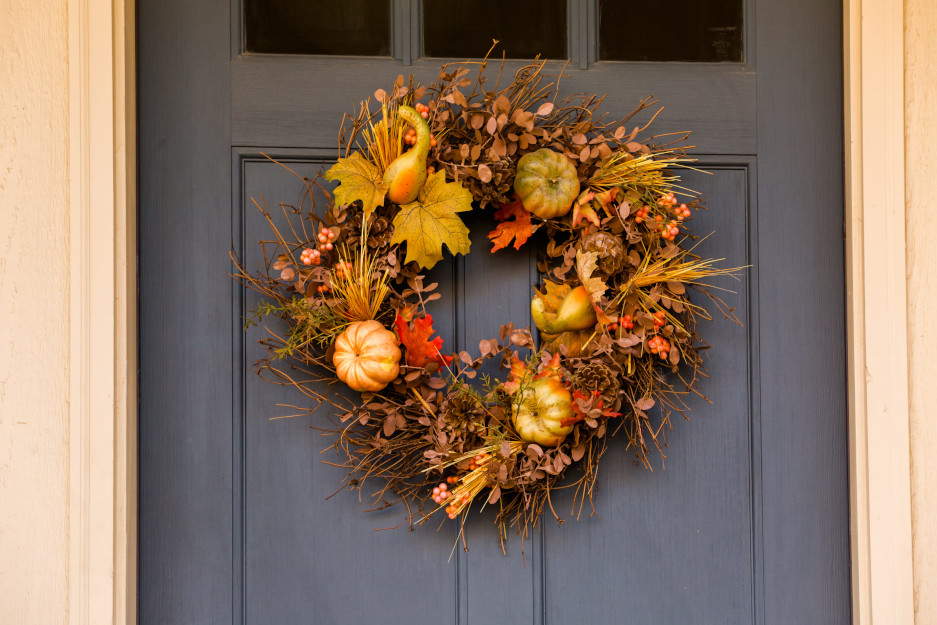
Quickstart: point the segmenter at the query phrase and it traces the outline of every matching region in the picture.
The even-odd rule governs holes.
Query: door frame
[[[70,241],[69,457],[69,624],[129,625],[136,622],[136,526],[137,522],[136,377],[137,363],[135,9],[134,0],[68,0]],[[843,0],[845,173],[846,296],[852,601],[854,625],[913,622],[913,595],[905,237],[904,40],[903,3],[890,0]]]

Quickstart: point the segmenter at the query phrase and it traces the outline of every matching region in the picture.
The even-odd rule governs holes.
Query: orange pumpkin
[[[376,392],[381,390],[398,376],[401,353],[396,343],[396,336],[376,320],[353,322],[336,340],[332,362],[336,369],[337,377],[353,390]]]
[[[543,219],[550,219],[562,216],[569,212],[580,191],[580,183],[575,165],[563,154],[546,148],[542,148],[524,155],[518,162],[514,185],[514,190],[526,210]]]

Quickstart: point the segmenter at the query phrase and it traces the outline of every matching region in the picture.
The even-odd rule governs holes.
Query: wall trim
[[[910,470],[909,397],[905,219],[904,81],[904,30],[903,3],[890,0],[844,0],[844,31],[847,315],[849,398],[850,501],[853,616],[854,625],[914,623]]]
[[[68,536],[69,541],[68,620],[69,625],[112,625],[136,623],[136,157],[134,33],[135,20],[132,0],[68,0],[69,118],[69,190],[70,250],[69,439]]]
[[[136,622],[136,227],[135,20],[133,0],[68,0],[69,26],[70,335],[69,624],[129,625]],[[844,0],[847,323],[848,340],[850,483],[853,619],[855,625],[913,623],[913,595],[906,305],[905,215],[904,190],[904,86],[903,3],[886,0]]]

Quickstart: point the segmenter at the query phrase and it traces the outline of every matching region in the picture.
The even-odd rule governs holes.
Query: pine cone
[[[587,396],[591,395],[594,391],[598,391],[600,395],[605,401],[606,405],[612,404],[615,400],[620,387],[617,377],[613,371],[605,365],[600,363],[592,363],[577,370],[572,381],[571,388]]]
[[[447,397],[440,407],[437,423],[437,440],[439,434],[446,433],[446,445],[437,447],[444,447],[460,453],[472,447],[467,442],[474,444],[474,440],[484,427],[485,411],[478,399],[472,395],[460,393]]]
[[[588,235],[581,241],[581,249],[586,252],[594,252],[598,254],[597,266],[598,270],[609,275],[620,273],[624,269],[626,258],[625,249],[621,239],[607,232],[600,231]]]
[[[360,211],[355,211],[349,215],[345,222],[341,226],[342,232],[344,236],[342,238],[346,241],[354,241],[358,239],[360,235],[362,220],[362,215]]]
[[[389,242],[393,234],[393,229],[387,217],[378,216],[369,227],[368,236],[368,247],[372,249],[380,248]]]

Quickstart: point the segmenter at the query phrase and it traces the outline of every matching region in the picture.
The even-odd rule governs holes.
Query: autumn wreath
[[[263,339],[270,356],[258,365],[261,376],[296,387],[311,400],[310,413],[323,404],[335,406],[341,415],[335,443],[353,489],[374,483],[371,495],[379,506],[405,501],[411,528],[439,512],[462,523],[471,507],[494,506],[502,540],[511,525],[524,535],[539,521],[551,489],[561,483],[575,488],[577,509],[592,498],[599,464],[611,435],[622,432],[641,463],[650,467],[649,451],[663,448],[662,434],[672,415],[687,411],[681,398],[695,389],[703,367],[695,322],[707,312],[688,296],[688,287],[721,304],[702,281],[734,272],[694,255],[688,224],[700,206],[693,193],[679,186],[675,169],[689,166],[684,136],[639,140],[649,124],[627,130],[630,118],[657,103],[647,98],[626,119],[610,121],[599,112],[603,97],[558,97],[560,75],[548,81],[542,61],[527,65],[506,81],[502,69],[494,86],[484,76],[488,61],[445,65],[430,88],[399,76],[389,93],[381,90],[345,119],[339,132],[340,159],[320,177],[303,180],[306,192],[301,207],[284,206],[274,215],[262,201],[256,203],[269,222],[274,238],[263,242],[266,267],[252,274],[234,254],[235,277],[265,298],[256,315],[282,316],[289,330]],[[494,339],[481,341],[478,354],[446,354],[426,307],[440,296],[424,273],[442,259],[444,245],[453,254],[469,253],[469,231],[459,214],[494,206],[491,253],[520,248],[534,236],[543,243],[538,264],[543,280],[530,306],[538,335],[506,323]],[[505,381],[477,373],[491,360],[506,369]]]

